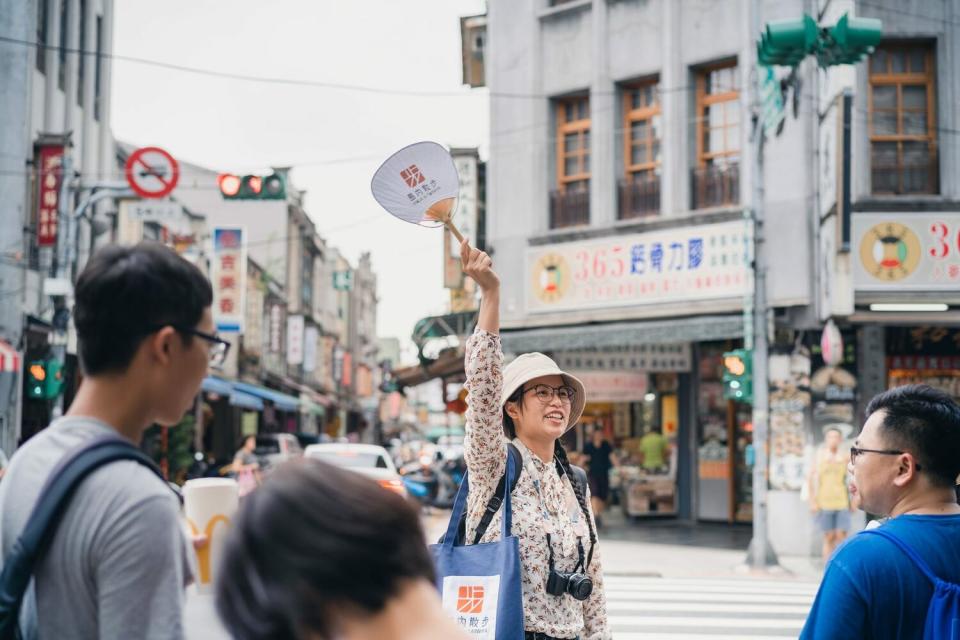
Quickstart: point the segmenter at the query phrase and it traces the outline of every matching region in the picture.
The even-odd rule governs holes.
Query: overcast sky
[[[487,91],[461,87],[459,16],[483,12],[483,0],[346,1],[342,0],[172,0],[162,3],[115,1],[114,54],[222,72],[365,86],[378,92],[270,84],[221,78],[115,60],[113,70],[112,127],[116,138],[139,145],[159,145],[185,161],[228,172],[262,171],[271,166],[293,166],[293,185],[307,191],[306,207],[321,234],[355,263],[361,251],[370,250],[379,280],[378,332],[382,336],[396,336],[406,345],[414,324],[421,317],[445,311],[448,297],[442,286],[442,242],[440,230],[420,228],[391,218],[370,196],[369,181],[381,160],[404,145],[423,139],[453,146],[480,146],[484,158],[488,131]],[[454,92],[448,97],[403,96],[390,91]]]

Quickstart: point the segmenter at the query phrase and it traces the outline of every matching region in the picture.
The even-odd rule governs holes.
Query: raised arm
[[[500,396],[502,389],[502,354],[499,335],[499,306],[500,284],[488,255],[464,242],[461,246],[461,260],[464,273],[474,279],[481,291],[482,296],[476,331],[467,341],[465,359],[466,387],[468,391],[468,407],[466,415],[465,458],[470,474],[472,491],[474,486],[491,484],[495,486],[503,471],[505,460],[503,444]]]

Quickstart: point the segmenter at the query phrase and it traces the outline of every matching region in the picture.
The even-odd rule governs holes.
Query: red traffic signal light
[[[286,198],[285,179],[281,174],[275,173],[265,177],[257,175],[246,175],[242,177],[232,174],[221,174],[218,178],[218,184],[223,198],[229,200],[245,200],[249,199],[258,200],[282,200]]]
[[[218,178],[218,184],[223,196],[228,199],[238,197],[241,186],[241,180],[238,176],[231,174],[221,174]]]

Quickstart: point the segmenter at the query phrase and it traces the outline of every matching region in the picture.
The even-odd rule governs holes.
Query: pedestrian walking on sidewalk
[[[591,436],[591,441],[584,446],[583,452],[587,459],[589,484],[591,495],[591,504],[597,526],[602,527],[602,517],[610,492],[610,471],[616,464],[613,453],[613,448],[607,440],[600,424],[594,426]]]
[[[242,447],[238,450],[234,457],[231,470],[237,480],[239,488],[239,494],[242,498],[252,492],[260,483],[260,465],[254,453],[256,446],[256,436],[249,435],[244,438]]]
[[[825,433],[823,446],[817,451],[814,463],[808,475],[808,482],[811,512],[817,518],[817,522],[823,536],[822,557],[826,563],[838,545],[846,538],[850,525],[851,519],[850,515],[851,507],[847,486],[847,469],[850,457],[848,452],[841,451],[840,446],[843,436],[838,428],[830,428]]]
[[[224,625],[235,640],[458,640],[467,638],[443,610],[434,583],[434,568],[417,512],[399,495],[354,472],[305,458],[284,465],[271,474],[259,489],[244,500],[226,540],[216,585],[216,609]]]
[[[855,488],[865,511],[890,518],[885,524],[850,538],[838,548],[827,565],[821,585],[800,638],[816,640],[862,638],[901,640],[954,637],[925,630],[925,626],[944,624],[956,628],[955,610],[949,615],[941,595],[956,598],[960,574],[960,509],[953,489],[960,470],[960,407],[945,393],[925,385],[910,385],[892,389],[873,397],[866,410],[867,419],[850,452],[850,467]],[[953,582],[954,587],[938,585],[935,598],[935,581]]]
[[[473,542],[490,500],[505,475],[509,442],[521,453],[521,473],[512,493],[512,532],[519,539],[524,625],[528,640],[572,639],[595,640],[609,638],[602,570],[588,486],[571,467],[559,438],[580,419],[585,405],[584,386],[577,378],[560,370],[553,360],[538,352],[521,355],[504,368],[499,332],[500,283],[489,256],[464,242],[461,247],[462,270],[478,284],[482,297],[476,330],[467,342],[465,359],[466,387],[469,392],[466,419],[465,454],[469,475],[466,528],[466,540]],[[500,537],[503,509],[496,510],[479,542],[493,542]]]
[[[213,334],[211,286],[199,269],[162,245],[144,243],[133,247],[109,246],[96,252],[76,281],[74,315],[83,381],[67,413],[31,439],[16,452],[0,486],[0,542],[5,563],[49,476],[60,460],[87,443],[102,438],[139,445],[145,430],[153,424],[176,425],[192,405],[211,360],[225,356],[226,344]],[[168,484],[142,463],[118,459],[97,468],[80,483],[59,520],[59,525],[44,555],[34,564],[33,585],[26,595],[20,617],[23,636],[45,639],[76,638],[111,638],[165,640],[183,638],[184,589],[191,577],[187,554],[191,553],[180,515],[180,503]]]

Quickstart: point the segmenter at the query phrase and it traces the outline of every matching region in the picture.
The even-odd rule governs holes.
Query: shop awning
[[[294,396],[288,395],[269,388],[259,386],[241,382],[235,382],[233,385],[234,389],[272,402],[277,409],[284,411],[299,411],[300,399]]]
[[[214,393],[225,396],[230,395],[233,391],[233,386],[230,382],[215,376],[207,376],[203,381],[201,387],[203,391]]]
[[[234,390],[230,393],[230,397],[229,401],[231,405],[250,410],[261,411],[264,405],[262,399],[256,396],[236,390]]]
[[[323,416],[327,413],[325,407],[317,403],[306,397],[301,396],[300,401],[300,408],[301,412],[318,416]]]
[[[7,342],[0,340],[0,373],[14,373],[19,372],[21,360],[20,354]]]
[[[743,336],[743,315],[737,314],[690,317],[643,321],[576,325],[561,327],[552,327],[512,331],[506,330],[500,332],[504,352],[521,353],[536,351],[552,351],[614,346],[626,344],[647,344],[697,342],[738,338]]]

